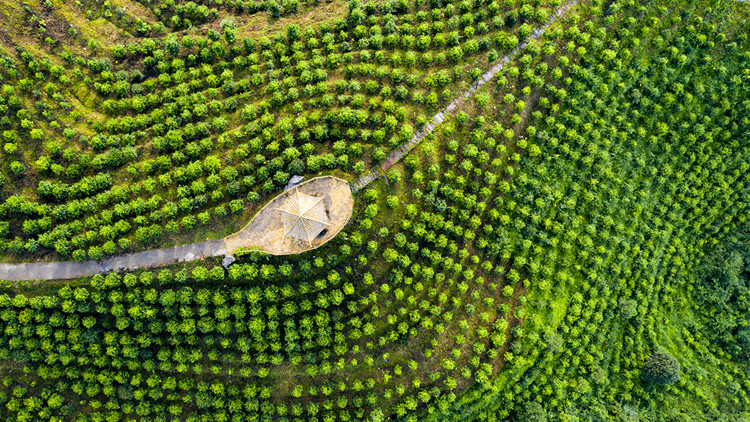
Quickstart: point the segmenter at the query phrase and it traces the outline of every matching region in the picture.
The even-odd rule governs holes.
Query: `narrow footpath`
[[[15,281],[36,280],[72,279],[99,274],[114,272],[132,271],[144,268],[152,268],[225,255],[226,251],[224,239],[215,239],[191,244],[180,245],[170,248],[163,248],[116,256],[97,261],[69,261],[42,263],[30,263],[12,264],[0,263],[0,280]]]

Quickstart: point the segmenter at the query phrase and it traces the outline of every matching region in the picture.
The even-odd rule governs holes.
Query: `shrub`
[[[631,299],[621,298],[619,302],[620,312],[623,318],[628,319],[634,317],[637,313],[638,309],[636,300]]]
[[[23,174],[26,170],[26,166],[22,163],[18,161],[15,161],[11,162],[10,167],[11,170],[14,174],[19,175]]]
[[[388,171],[387,176],[388,179],[390,183],[394,183],[395,184],[400,182],[402,178],[402,175],[400,171],[396,169],[392,169]]]

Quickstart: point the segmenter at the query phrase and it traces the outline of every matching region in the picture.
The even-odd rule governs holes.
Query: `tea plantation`
[[[341,233],[317,249],[284,257],[242,250],[230,266],[219,257],[158,267],[54,280],[0,281],[0,421],[326,421],[749,421],[750,413],[750,3],[726,0],[195,0],[0,0],[0,264],[92,261],[219,238],[238,231],[297,174],[309,179],[328,174],[352,183],[355,210]]]

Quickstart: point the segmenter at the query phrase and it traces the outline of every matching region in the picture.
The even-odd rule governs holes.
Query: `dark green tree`
[[[515,420],[521,422],[544,422],[548,421],[548,413],[538,402],[534,401],[527,401],[521,405],[521,409],[517,412]]]
[[[679,380],[681,373],[681,364],[667,351],[660,348],[655,351],[644,364],[642,371],[642,378],[648,383],[658,385],[669,385]]]

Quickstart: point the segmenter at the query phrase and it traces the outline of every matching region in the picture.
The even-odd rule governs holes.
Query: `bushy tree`
[[[669,385],[679,380],[681,373],[681,367],[679,362],[670,353],[663,349],[657,349],[644,364],[642,371],[642,375],[645,381],[651,384],[660,385]]]
[[[536,401],[527,401],[521,405],[520,410],[517,412],[515,420],[521,422],[545,422],[549,420],[548,415],[544,408]]]

